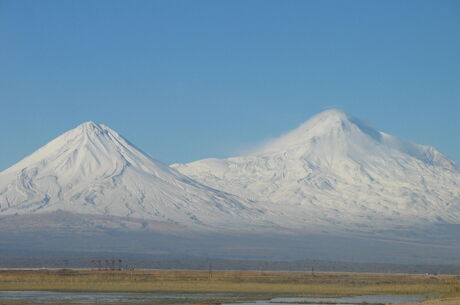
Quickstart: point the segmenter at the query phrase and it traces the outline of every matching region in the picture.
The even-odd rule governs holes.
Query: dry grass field
[[[428,300],[427,305],[460,305],[460,276],[437,275],[377,274],[355,273],[322,273],[288,272],[248,271],[176,271],[154,270],[120,271],[60,270],[1,270],[0,275],[0,291],[23,291],[27,290],[40,291],[134,292],[200,293],[230,293],[243,299],[282,296],[343,296],[352,295],[385,294],[421,295],[431,298],[450,298],[446,300]],[[228,300],[220,299],[198,302],[202,304],[217,304]],[[1,304],[17,305],[25,303],[4,300]],[[188,303],[195,303],[196,299]]]

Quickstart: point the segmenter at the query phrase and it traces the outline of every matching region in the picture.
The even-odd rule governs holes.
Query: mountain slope
[[[207,159],[185,164],[175,164],[171,166],[186,175],[206,185],[256,201],[268,202],[276,222],[295,228],[323,225],[347,228],[374,228],[404,225],[442,223],[460,223],[460,173],[454,162],[432,147],[415,144],[397,138],[375,129],[362,121],[338,110],[328,110],[314,117],[294,130],[270,143],[251,155],[224,159]]]
[[[109,127],[91,122],[87,122],[65,133],[10,168],[0,173],[0,215],[54,212],[60,210],[82,214],[133,217],[178,223],[185,225],[223,226],[229,222],[233,224],[246,221],[261,214],[260,210],[253,209],[236,197],[200,184],[143,153]]]

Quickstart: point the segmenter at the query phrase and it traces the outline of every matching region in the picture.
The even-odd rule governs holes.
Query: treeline
[[[264,271],[268,270],[291,271],[300,271],[312,273],[319,272],[366,272],[387,273],[460,274],[460,265],[455,265],[403,264],[360,262],[353,262],[310,260],[260,260],[224,259],[185,257],[155,256],[106,253],[100,253],[92,255],[84,254],[34,253],[20,252],[15,255],[11,252],[7,254],[0,252],[0,268],[59,268],[63,269],[80,268],[96,269],[94,261],[117,260],[121,265],[115,269],[179,269],[202,270],[257,270]]]

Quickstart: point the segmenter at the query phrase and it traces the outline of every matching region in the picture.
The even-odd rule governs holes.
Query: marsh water
[[[206,300],[223,298],[228,299],[232,298],[239,299],[241,295],[228,294],[194,293],[183,294],[143,293],[109,293],[73,292],[54,292],[32,291],[4,291],[0,293],[0,300],[17,300],[28,301],[46,304],[47,303],[53,303],[60,300],[72,303],[78,303],[82,304],[87,303],[120,302],[126,303],[135,302],[161,303],[160,300],[169,300],[173,299],[180,303],[187,303],[186,300]],[[289,305],[298,304],[321,305],[327,304],[342,305],[354,305],[365,304],[369,305],[376,304],[396,304],[421,301],[424,297],[418,296],[386,295],[365,295],[361,296],[353,296],[337,298],[323,297],[282,298],[273,298],[269,300],[259,300],[239,302],[231,302],[223,303],[223,305]]]
[[[353,296],[336,298],[324,297],[313,297],[291,298],[274,298],[270,300],[266,300],[246,302],[242,302],[230,304],[221,304],[224,305],[267,305],[286,304],[293,305],[297,304],[320,305],[328,304],[339,305],[355,305],[364,304],[368,305],[379,304],[396,304],[422,301],[424,298],[420,296],[385,295],[364,295],[360,296]]]

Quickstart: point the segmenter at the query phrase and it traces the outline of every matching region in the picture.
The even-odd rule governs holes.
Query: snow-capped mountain
[[[404,141],[384,133],[341,111],[329,110],[318,115],[287,134],[269,143],[252,154],[228,159],[208,159],[186,164],[165,165],[142,152],[109,127],[89,122],[65,133],[10,168],[0,173],[0,249],[40,249],[44,251],[126,251],[134,253],[178,254],[238,258],[311,258],[331,260],[355,260],[393,262],[458,262],[460,227],[460,171],[454,163],[434,148]]]
[[[109,127],[91,122],[87,122],[63,134],[13,166],[0,173],[0,215],[43,213],[57,211],[64,211],[81,214],[119,216],[170,222],[186,225],[224,225],[229,221],[234,224],[261,214],[259,210],[254,209],[235,196],[205,186],[183,175],[166,165],[153,159],[135,147]]]
[[[316,116],[289,133],[271,142],[250,155],[224,159],[207,159],[185,164],[165,165],[142,152],[109,127],[91,122],[87,122],[65,133],[10,168],[0,173],[0,215],[30,215],[61,211],[82,215],[125,218],[117,223],[131,223],[127,218],[164,222],[190,228],[263,232],[282,229],[297,232],[343,231],[344,229],[373,231],[404,226],[412,229],[420,225],[443,224],[460,224],[460,172],[455,163],[434,148],[405,141],[384,133],[341,111],[329,110]],[[56,219],[67,214],[54,214]]]
[[[402,140],[378,130],[358,119],[339,110],[327,110],[309,120],[294,130],[269,143],[251,155],[222,159],[206,159],[186,164],[174,164],[170,167],[202,183],[253,201],[266,202],[276,222],[288,227],[301,228],[320,224],[355,228],[364,227],[377,228],[384,226],[443,223],[460,224],[460,172],[454,162],[432,147],[412,143]]]

